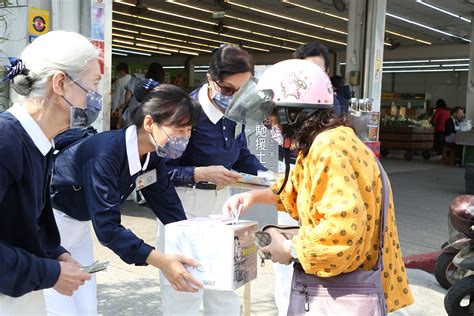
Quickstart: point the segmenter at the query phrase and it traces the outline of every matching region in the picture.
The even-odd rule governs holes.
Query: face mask
[[[280,128],[275,125],[270,129],[272,138],[279,146],[283,146],[284,140],[283,134],[282,133],[280,129]]]
[[[63,95],[63,99],[70,105],[70,128],[80,128],[90,126],[97,118],[102,108],[102,95],[97,92],[92,90],[88,90],[81,86],[79,83],[75,82],[86,94],[86,107],[84,108],[79,107],[72,105]]]
[[[165,158],[176,159],[180,157],[184,152],[186,148],[189,141],[189,137],[174,137],[170,136],[158,125],[157,125],[161,130],[168,138],[168,142],[163,146],[159,145],[156,141],[151,133],[150,133],[154,143],[155,143],[155,148],[156,154],[160,157]]]
[[[232,96],[227,96],[223,94],[222,93],[221,91],[217,91],[213,97],[212,96],[212,100],[224,113],[232,101]]]

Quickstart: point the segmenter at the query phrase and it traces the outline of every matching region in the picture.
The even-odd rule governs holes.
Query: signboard
[[[248,147],[251,153],[255,155],[262,165],[263,165],[271,171],[278,172],[278,146],[274,140],[272,139],[270,131],[262,124],[255,126],[246,126],[245,130],[247,138],[248,143]]]
[[[49,11],[30,7],[28,10],[28,33],[30,34],[39,36],[48,32],[50,28]]]
[[[101,74],[104,74],[104,41],[92,40],[91,39],[91,43],[98,49],[99,53],[99,61]]]

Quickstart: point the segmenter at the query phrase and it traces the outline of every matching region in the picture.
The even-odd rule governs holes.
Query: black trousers
[[[436,154],[440,155],[442,154],[445,142],[445,133],[443,132],[435,132],[434,139],[434,150],[438,153]]]

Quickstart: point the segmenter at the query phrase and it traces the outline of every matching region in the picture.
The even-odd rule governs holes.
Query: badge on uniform
[[[149,171],[138,176],[135,182],[136,182],[136,190],[140,190],[148,186],[157,182],[157,178],[156,169],[152,169],[154,170]]]

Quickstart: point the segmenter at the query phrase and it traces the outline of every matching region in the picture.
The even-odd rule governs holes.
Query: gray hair
[[[52,31],[41,36],[36,39],[24,49],[20,57],[28,71],[19,74],[14,77],[12,81],[12,87],[19,95],[34,99],[43,99],[46,97],[52,76],[60,71],[78,79],[85,70],[87,63],[94,59],[98,59],[98,51],[89,41],[86,37],[75,32],[59,31]]]

